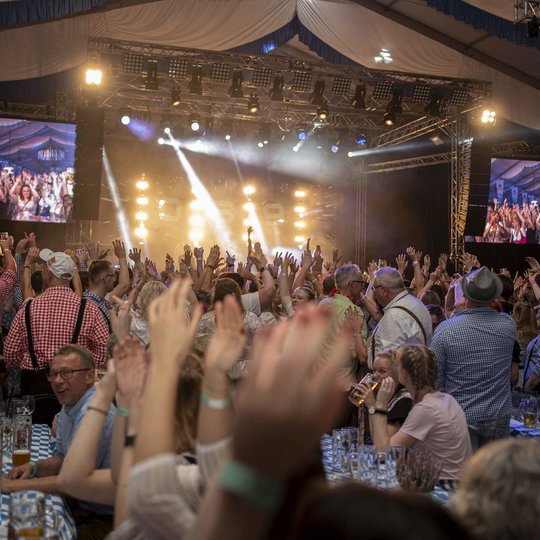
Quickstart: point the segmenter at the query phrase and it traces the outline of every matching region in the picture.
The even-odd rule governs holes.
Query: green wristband
[[[31,465],[31,470],[30,477],[32,478],[36,477],[37,473],[37,465],[35,462],[31,461],[29,463],[30,467]]]
[[[220,477],[219,482],[222,489],[240,497],[246,501],[255,505],[271,510],[276,510],[282,502],[286,490],[282,484],[242,463],[235,461],[231,461],[225,467]]]
[[[209,408],[219,410],[226,409],[231,403],[231,399],[228,397],[222,399],[212,398],[208,396],[204,393],[201,393],[200,399],[203,404]]]
[[[116,411],[117,409],[117,414],[124,417],[128,417],[129,416],[129,412],[128,409],[125,408],[120,406],[117,406]]]

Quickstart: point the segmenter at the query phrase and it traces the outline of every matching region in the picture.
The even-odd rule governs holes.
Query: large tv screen
[[[20,221],[65,223],[71,220],[73,201],[76,124],[36,121],[0,117],[0,219]]]
[[[534,244],[540,243],[540,215],[538,205],[540,194],[540,162],[533,161],[492,158],[491,163],[490,186],[486,223],[483,236],[466,238],[467,241],[490,243]]]

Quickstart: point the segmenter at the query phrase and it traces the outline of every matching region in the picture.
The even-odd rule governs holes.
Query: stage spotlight
[[[305,213],[305,207],[301,206],[295,206],[294,208],[294,212],[301,214]]]
[[[246,185],[243,189],[243,193],[247,196],[251,196],[252,195],[256,192],[256,188],[254,186],[250,185]]]
[[[304,198],[306,194],[304,190],[300,189],[298,190],[296,190],[294,194],[296,198]]]
[[[201,215],[195,214],[190,217],[189,220],[190,225],[197,227],[200,227],[204,225],[204,219]]]
[[[441,95],[435,92],[432,92],[429,103],[425,106],[424,111],[427,114],[431,116],[440,116],[442,111],[443,101]]]
[[[147,70],[145,82],[145,90],[159,90],[158,69],[158,64],[157,60],[147,60]]]
[[[179,87],[175,85],[171,89],[171,97],[170,95],[171,102],[171,106],[173,107],[177,107],[180,105],[181,99],[181,91]]]
[[[147,180],[141,179],[136,182],[136,188],[141,191],[144,191],[148,189],[149,188],[149,184]]]
[[[259,112],[260,104],[259,106],[259,101],[258,97],[253,94],[251,94],[248,100],[248,104],[247,105],[248,109],[251,114],[255,114]]]
[[[366,109],[366,104],[365,100],[366,88],[365,84],[357,84],[354,96],[351,101],[351,105],[352,105],[354,109],[362,109],[362,110]]]
[[[166,142],[164,138],[160,137],[159,139],[158,137],[158,144],[162,145],[166,143],[164,142]]]
[[[202,67],[199,65],[192,67],[192,75],[191,80],[188,86],[189,93],[195,94],[202,95]]]
[[[135,216],[138,221],[145,221],[148,219],[148,215],[146,212],[140,211],[141,212],[137,212]]]
[[[306,237],[298,235],[300,236],[295,236],[294,239],[295,242],[303,243],[305,240],[305,238]]]
[[[257,144],[257,145],[259,148],[263,148],[264,147],[264,143],[260,138]]]
[[[250,212],[254,211],[255,207],[253,203],[254,202],[245,202],[243,206],[244,210]]]
[[[366,145],[367,141],[366,137],[364,134],[360,134],[356,136],[355,141],[357,145]]]
[[[270,99],[273,101],[283,101],[283,94],[284,80],[283,76],[275,76],[273,82],[273,86],[270,92]]]
[[[305,228],[305,222],[301,221],[296,221],[294,224],[296,228],[301,229]]]
[[[144,222],[140,222],[139,226],[135,231],[135,235],[142,240],[146,239],[148,235],[148,231],[144,226]]]
[[[260,126],[259,135],[260,139],[265,145],[268,144],[271,137],[271,128],[270,124],[264,124]]]
[[[201,126],[199,118],[193,115],[189,117],[188,124],[189,126],[192,131],[197,132],[200,130]]]
[[[395,114],[392,112],[386,111],[383,117],[385,125],[389,126],[393,126],[395,124],[396,120]]]
[[[320,106],[324,105],[326,101],[324,97],[325,83],[321,78],[315,82],[314,90],[310,98],[310,103],[314,105]]]
[[[131,120],[131,115],[129,109],[121,109],[120,113],[121,117],[121,123],[126,126],[130,124]]]
[[[483,124],[487,124],[493,126],[496,124],[496,111],[495,111],[488,107],[485,107],[487,108],[483,110],[481,121]]]
[[[305,129],[301,128],[299,128],[297,132],[297,135],[298,139],[302,141],[306,139],[307,137],[307,133]]]
[[[331,152],[333,153],[337,153],[339,150],[339,145],[338,143],[331,145]]]
[[[85,80],[86,84],[91,85],[99,86],[102,82],[103,73],[101,69],[97,68],[87,68],[85,75]]]
[[[165,127],[163,131],[164,131],[164,133],[168,135],[169,134],[171,133],[171,129],[169,127]]]
[[[328,104],[325,100],[322,105],[318,107],[317,111],[317,115],[320,121],[327,121],[329,116],[329,111]]]
[[[233,129],[233,124],[231,119],[223,119],[220,124],[220,128],[221,132],[226,140],[231,140]]]
[[[136,202],[138,205],[143,206],[147,206],[149,201],[148,198],[148,197],[143,196],[141,197],[137,197]]]
[[[295,152],[298,152],[300,149],[300,145],[298,144],[294,146],[293,146],[292,150]]]
[[[244,96],[242,88],[243,78],[242,71],[238,70],[233,70],[232,83],[228,91],[230,96],[234,98],[241,98]]]

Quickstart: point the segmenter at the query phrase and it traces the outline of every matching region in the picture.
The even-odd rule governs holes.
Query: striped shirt
[[[510,377],[513,348],[516,337],[516,326],[512,318],[489,307],[479,307],[467,309],[440,324],[435,331],[430,347],[437,357],[438,369],[437,388],[444,388],[456,399],[464,411],[468,422],[478,422],[507,417],[511,415],[511,396]]]

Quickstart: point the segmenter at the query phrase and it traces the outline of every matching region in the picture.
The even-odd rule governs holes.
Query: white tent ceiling
[[[381,68],[373,59],[383,47],[389,49],[394,60],[390,67],[394,70],[453,77],[487,80],[493,82],[493,99],[500,115],[518,124],[540,129],[540,79],[538,75],[540,56],[537,38],[526,44],[520,44],[491,34],[480,26],[476,28],[436,9],[422,0],[160,0],[153,2],[138,2],[127,7],[87,13],[58,20],[5,29],[0,32],[0,49],[2,53],[1,81],[23,80],[52,74],[84,64],[87,57],[87,40],[89,36],[100,36],[115,39],[221,51],[235,48],[254,41],[277,31],[289,23],[296,14],[301,24],[317,38],[344,56],[369,68]],[[513,22],[513,3],[509,0],[455,0],[459,5],[481,9],[488,19],[491,14]],[[295,38],[276,52],[302,56],[312,54],[299,39]],[[112,2],[110,8],[123,5]]]

